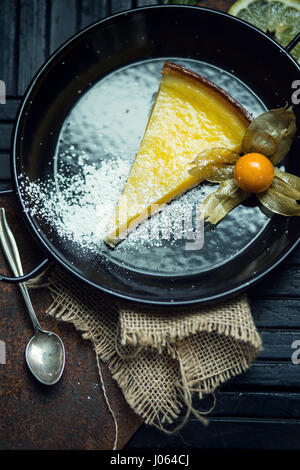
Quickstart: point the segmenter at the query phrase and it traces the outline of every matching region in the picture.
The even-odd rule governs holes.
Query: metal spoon
[[[65,350],[61,339],[57,334],[43,330],[40,325],[37,318],[32,305],[27,288],[25,283],[19,283],[18,285],[24,299],[34,327],[35,334],[27,345],[25,355],[27,364],[30,370],[37,380],[46,385],[53,385],[58,382],[63,372],[65,361]],[[16,242],[7,222],[4,208],[0,208],[0,242],[10,267],[15,276],[23,276],[23,270]]]

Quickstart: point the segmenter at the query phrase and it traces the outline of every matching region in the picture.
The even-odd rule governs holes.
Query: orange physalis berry
[[[258,153],[248,153],[241,157],[237,162],[234,169],[234,177],[236,182],[240,188],[249,193],[259,193],[268,189],[272,183],[274,176],[274,167],[269,159],[263,155]]]

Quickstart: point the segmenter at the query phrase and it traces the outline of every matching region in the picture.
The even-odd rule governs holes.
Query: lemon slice
[[[300,0],[239,0],[234,3],[227,13],[240,18],[259,28],[265,32],[273,34],[275,38],[282,46],[286,46],[300,31]],[[292,51],[292,55],[300,62],[300,42]]]

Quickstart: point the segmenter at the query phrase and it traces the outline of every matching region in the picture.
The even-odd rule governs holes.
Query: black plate
[[[139,71],[146,67],[153,80],[148,92],[149,109],[144,110],[144,120],[151,107],[151,93],[156,90],[162,58],[171,58],[216,79],[245,105],[251,104],[249,111],[256,113],[264,109],[279,107],[290,101],[293,81],[299,78],[299,66],[277,43],[255,28],[226,14],[206,9],[180,6],[158,6],[139,9],[119,14],[95,24],[74,37],[56,52],[38,74],[27,92],[18,116],[13,140],[12,165],[17,193],[24,211],[28,203],[20,191],[21,174],[31,181],[52,176],[59,163],[53,157],[65,146],[63,130],[67,119],[76,135],[76,127],[69,112],[80,108],[83,99],[97,87],[116,79],[118,73],[140,78]],[[126,251],[121,245],[115,251],[105,250],[98,253],[83,253],[50,228],[43,219],[25,212],[25,218],[36,238],[47,252],[66,269],[92,286],[126,299],[144,303],[171,306],[214,301],[230,296],[256,282],[277,265],[297,244],[300,234],[299,219],[276,216],[268,220],[251,201],[247,206],[238,208],[212,232],[206,232],[204,248],[198,252],[184,250],[182,242],[152,247],[137,244]],[[300,143],[298,134],[285,164],[290,172],[300,176]],[[294,108],[299,122],[299,107]],[[120,102],[119,114],[125,109]],[[72,142],[72,132],[67,142]]]

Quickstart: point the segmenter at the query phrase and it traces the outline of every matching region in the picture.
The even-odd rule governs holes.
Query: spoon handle
[[[0,242],[4,253],[10,267],[12,271],[15,276],[23,276],[23,270],[18,248],[14,237],[8,224],[6,217],[4,208],[0,208]],[[41,328],[33,308],[26,285],[25,283],[19,283],[18,285],[24,299],[33,324],[35,330],[39,329]]]

